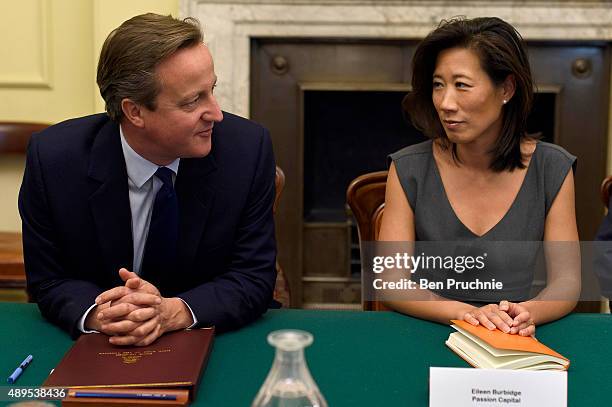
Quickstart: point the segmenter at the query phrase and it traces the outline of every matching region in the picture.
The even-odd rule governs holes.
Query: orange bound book
[[[101,389],[121,391],[123,389],[170,389],[187,391],[193,400],[200,377],[206,366],[212,347],[214,336],[214,328],[205,328],[170,332],[163,335],[150,345],[141,347],[131,346],[116,346],[109,343],[107,335],[97,333],[81,335],[65,355],[43,384],[44,387],[58,387],[74,389]]]
[[[480,325],[476,326],[470,324],[465,321],[453,320],[451,327],[458,331],[451,333],[446,343],[448,347],[473,366],[478,368],[536,370],[567,370],[570,364],[568,359],[531,337],[507,334],[497,329],[492,331]]]

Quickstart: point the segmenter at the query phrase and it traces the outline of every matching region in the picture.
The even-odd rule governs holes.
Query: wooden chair
[[[386,187],[387,171],[380,171],[362,175],[353,180],[349,185],[347,189],[347,202],[352,211],[357,224],[358,233],[361,250],[361,243],[365,241],[373,241],[377,239],[380,229],[382,218],[384,211],[384,204]],[[381,303],[377,301],[367,301],[363,300],[363,310],[384,310],[388,309]]]
[[[612,175],[611,175],[607,177],[603,180],[603,181],[600,188],[600,196],[603,204],[609,211],[609,204],[610,194],[612,187]]]
[[[282,304],[282,306],[286,308],[290,306],[290,292],[289,285],[284,272],[277,260],[276,262],[276,269],[277,273],[276,282],[274,290],[274,299]],[[284,173],[280,167],[276,166],[275,183],[275,198],[273,208],[274,214],[276,212],[285,183],[285,177]]]
[[[21,233],[15,232],[0,232],[0,288],[26,289],[26,281],[23,260],[22,240]],[[26,149],[30,138],[33,133],[41,131],[48,127],[48,124],[38,123],[4,122],[0,122],[0,155],[21,155],[25,156]]]

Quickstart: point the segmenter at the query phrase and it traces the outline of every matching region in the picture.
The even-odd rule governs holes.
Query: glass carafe
[[[308,369],[304,355],[304,348],[313,343],[313,336],[308,332],[297,330],[279,330],[269,334],[267,338],[269,344],[277,348],[272,368],[250,407],[327,407],[327,403],[320,392]]]

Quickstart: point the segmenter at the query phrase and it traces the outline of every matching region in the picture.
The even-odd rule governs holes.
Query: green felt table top
[[[466,363],[443,345],[452,328],[390,312],[283,310],[271,310],[259,320],[238,331],[218,335],[194,405],[213,406],[249,406],[272,365],[274,350],[267,344],[266,335],[273,330],[290,328],[306,330],[314,334],[314,342],[305,353],[311,373],[330,406],[428,406],[429,366],[468,367]],[[612,388],[608,370],[612,367],[612,353],[609,349],[612,337],[612,318],[604,314],[572,314],[556,322],[538,327],[537,334],[539,340],[570,359],[568,406],[606,406],[612,404],[609,392]],[[0,303],[0,371],[7,377],[29,353],[34,355],[34,361],[15,385],[21,386],[39,386],[73,343],[68,335],[43,319],[34,304]]]

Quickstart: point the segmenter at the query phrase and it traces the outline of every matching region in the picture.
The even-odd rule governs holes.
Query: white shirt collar
[[[159,167],[158,165],[151,162],[140,155],[130,147],[126,140],[121,126],[119,126],[121,142],[124,157],[128,176],[131,181],[137,188],[141,188],[145,182],[147,182],[152,177]],[[173,171],[175,175],[177,174],[180,161],[179,157],[171,163],[165,166]]]

